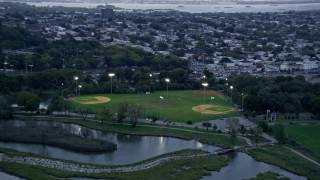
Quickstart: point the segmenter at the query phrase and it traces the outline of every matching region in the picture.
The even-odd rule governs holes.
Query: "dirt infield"
[[[71,99],[81,104],[98,104],[105,103],[111,100],[110,99],[110,98],[105,97],[101,96],[92,96],[94,97],[90,97],[90,99],[82,98],[80,100],[76,98],[73,98]],[[91,99],[95,99],[96,100],[91,100]]]
[[[210,90],[206,90],[205,93],[207,95],[218,95],[223,94],[221,92]],[[204,91],[202,90],[196,90],[192,92],[195,94],[204,94]]]
[[[191,109],[194,111],[199,112],[203,114],[212,114],[210,115],[223,114],[229,112],[234,111],[233,109],[224,107],[217,105],[212,105],[206,104],[208,105],[202,105],[196,106]],[[210,110],[210,109],[214,109],[215,110]]]

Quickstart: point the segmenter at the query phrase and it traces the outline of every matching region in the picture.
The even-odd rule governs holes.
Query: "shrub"
[[[194,123],[191,121],[187,121],[186,124],[191,125]]]

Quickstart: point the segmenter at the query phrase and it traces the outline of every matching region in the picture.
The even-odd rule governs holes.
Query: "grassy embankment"
[[[248,154],[252,156],[254,158],[259,161],[261,161],[278,166],[286,170],[299,175],[305,176],[309,179],[313,179],[316,180],[320,178],[320,167],[312,163],[284,147],[278,146],[266,146],[258,149],[250,150],[249,150]]]
[[[282,176],[282,175],[272,172],[268,172],[264,173],[259,173],[256,177],[248,179],[249,180],[290,180],[290,178]]]
[[[320,129],[320,126],[286,126],[286,132],[289,140],[289,144],[286,145],[290,147],[314,160],[318,162],[320,162],[320,137],[319,133]]]
[[[22,177],[30,179],[54,179],[59,178],[82,177],[112,179],[170,179],[198,179],[205,175],[209,175],[211,173],[208,171],[215,171],[220,169],[228,164],[229,160],[227,157],[213,157],[215,158],[198,159],[194,159],[180,160],[168,162],[156,167],[145,170],[135,172],[125,173],[108,173],[90,174],[74,172],[70,172],[46,168],[35,166],[12,163],[4,162],[0,162],[0,168],[9,173]],[[191,154],[204,153],[197,150],[183,150],[177,152],[166,154],[156,157],[151,159],[157,159],[161,157],[169,156],[173,154],[178,155],[186,155]],[[37,155],[4,149],[0,148],[0,152],[6,153],[10,155],[23,156],[32,156],[39,157]],[[152,160],[150,159],[135,164],[141,163]],[[80,164],[75,162],[67,161],[65,162]],[[104,167],[100,165],[96,167]],[[124,166],[130,166],[129,164]]]
[[[319,162],[320,162],[320,126],[318,125],[289,125],[288,122],[292,122],[291,118],[290,120],[284,119],[280,119],[277,123],[281,122],[281,123],[285,124],[285,133],[288,139],[287,142],[286,146],[290,147],[315,160]],[[293,121],[301,121],[299,122],[308,121],[318,121],[316,120],[311,120],[307,118],[302,118],[304,119],[294,119]],[[274,136],[274,133],[268,133],[273,136]]]
[[[320,133],[319,135],[320,130],[320,126],[287,126],[286,129],[287,135],[288,133],[288,138],[293,140],[298,143],[303,145],[304,146],[317,153],[320,154]]]
[[[215,132],[205,132],[202,130],[195,129],[191,131],[189,129],[174,127],[176,129],[171,129],[171,127],[160,126],[144,125],[139,125],[133,128],[129,125],[124,125],[108,123],[103,123],[95,121],[88,121],[90,120],[85,121],[80,119],[68,118],[53,118],[55,117],[45,118],[41,117],[37,118],[36,116],[27,116],[21,117],[15,119],[28,120],[47,120],[68,123],[76,124],[87,127],[93,129],[110,132],[114,132],[123,134],[138,135],[163,136],[174,137],[188,140],[195,139],[199,140],[200,142],[208,144],[221,146],[225,147],[229,147],[235,145],[244,145],[245,143],[244,141],[237,138],[232,144],[230,136],[227,134],[222,134]]]
[[[194,91],[187,90],[183,91],[169,91],[168,98],[165,91],[154,92],[148,95],[144,94],[108,94],[86,95],[73,99],[73,102],[78,106],[88,108],[92,108],[94,111],[106,106],[109,106],[112,112],[116,113],[119,103],[139,104],[143,107],[145,116],[150,115],[154,115],[161,118],[165,118],[172,121],[179,122],[184,122],[191,121],[196,122],[224,117],[236,114],[236,111],[232,107],[230,103],[229,98],[217,92],[213,91],[206,91],[206,95],[202,94],[202,90],[194,94]],[[212,114],[206,114],[198,112],[192,110],[193,107],[201,105],[205,105],[203,104],[215,106],[207,109],[216,112]],[[105,97],[110,98],[110,101],[108,102],[97,104],[80,104],[95,100],[94,96],[101,96]],[[162,95],[163,100],[159,99]],[[214,100],[210,99],[214,96]]]

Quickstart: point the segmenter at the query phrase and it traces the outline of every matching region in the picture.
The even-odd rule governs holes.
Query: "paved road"
[[[225,132],[227,130],[227,126],[225,122],[227,118],[219,118],[221,119],[210,120],[206,122],[210,122],[213,126],[214,123],[217,127],[217,129],[219,129]],[[244,125],[246,128],[250,128],[255,127],[255,123],[252,122],[247,119],[244,118],[240,116],[235,117],[239,119],[239,123],[240,125]],[[194,124],[196,125],[195,126],[202,128],[205,128],[202,125],[203,122],[198,122]]]
[[[271,136],[263,132],[262,132],[261,136],[266,139],[270,141],[270,142],[276,144],[274,143],[278,143],[278,141]]]

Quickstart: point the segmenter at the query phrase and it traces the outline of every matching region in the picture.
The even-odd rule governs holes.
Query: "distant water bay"
[[[320,3],[291,4],[284,4],[274,5],[270,4],[244,5],[231,4],[221,5],[222,4],[216,5],[188,5],[166,4],[137,4],[117,3],[111,4],[116,7],[128,10],[135,10],[139,9],[146,10],[156,9],[161,10],[168,10],[168,9],[194,13],[217,12],[235,13],[238,12],[277,12],[292,11],[290,10],[297,11],[301,11],[320,10]],[[53,6],[76,7],[96,8],[99,5],[106,5],[102,3],[68,3],[46,2],[39,3],[31,2],[26,3],[28,4],[38,6]]]

